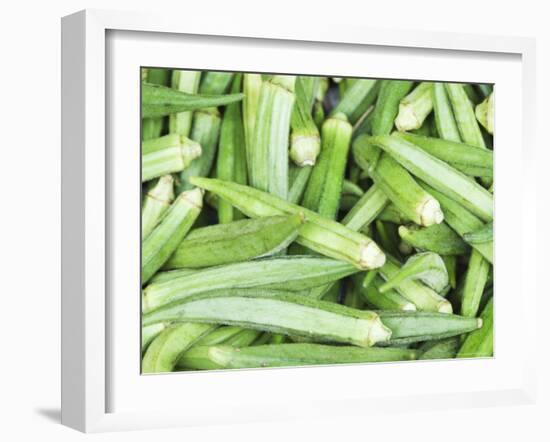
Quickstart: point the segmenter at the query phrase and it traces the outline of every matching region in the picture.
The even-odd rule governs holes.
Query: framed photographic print
[[[336,28],[327,35],[312,28],[285,32],[269,27],[209,25],[198,20],[184,26],[168,17],[86,10],[63,19],[63,237],[62,422],[85,432],[252,421],[328,415],[347,414],[418,408],[460,407],[532,402],[535,389],[532,354],[534,323],[526,320],[527,306],[536,304],[533,269],[525,264],[536,243],[528,221],[535,216],[529,172],[533,159],[531,100],[534,96],[533,42],[529,39]],[[523,173],[522,187],[510,177]]]

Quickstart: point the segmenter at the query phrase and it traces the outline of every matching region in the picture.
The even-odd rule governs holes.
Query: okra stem
[[[413,81],[399,80],[381,80],[381,84],[373,114],[371,123],[373,135],[385,135],[390,134],[393,128],[395,119],[398,113],[400,100],[409,92],[413,84]]]
[[[451,255],[460,255],[468,253],[470,247],[446,223],[439,224],[424,228],[419,228],[415,225],[407,226],[400,226],[398,229],[399,236],[407,243],[420,250],[433,252],[444,256]]]
[[[435,120],[438,134],[442,139],[456,142],[460,142],[461,138],[458,130],[452,108],[444,84],[438,82],[433,85],[433,97]]]
[[[173,70],[172,72],[171,87],[179,91],[192,94],[196,94],[198,91],[201,75],[201,71]],[[190,111],[171,114],[169,115],[169,133],[175,133],[188,137],[191,130],[193,112]]]
[[[366,285],[363,282],[363,274],[358,274],[353,277],[356,290],[361,294],[367,303],[378,309],[385,310],[393,310],[414,311],[418,310],[414,304],[394,290],[389,290],[383,293],[380,291],[380,287],[385,283],[380,276],[376,275],[370,284]],[[369,274],[374,274],[374,272],[369,272]]]
[[[202,150],[200,144],[185,137],[172,134],[160,138],[144,141],[142,144],[142,182],[168,174],[182,171],[190,165],[193,160],[201,156]]]
[[[411,92],[400,101],[399,108],[399,112],[395,120],[395,125],[398,131],[402,132],[420,128],[426,118],[431,112],[433,108],[432,92],[433,90],[433,83],[429,82],[422,82]]]

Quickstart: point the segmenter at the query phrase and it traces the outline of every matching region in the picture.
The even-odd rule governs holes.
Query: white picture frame
[[[125,94],[112,101],[110,83],[142,63],[148,51],[137,54],[131,41],[138,34],[144,45],[149,39],[158,52],[151,65],[174,66],[162,46],[188,40],[210,51],[225,45],[229,54],[218,57],[215,66],[201,60],[198,50],[192,67],[175,63],[178,67],[268,71],[275,58],[258,57],[247,65],[236,55],[258,51],[263,43],[278,50],[291,49],[306,57],[308,50],[332,51],[333,55],[360,50],[394,51],[393,63],[412,51],[409,74],[421,78],[414,58],[460,56],[466,66],[483,66],[485,55],[511,59],[509,72],[500,72],[502,81],[519,82],[520,88],[496,98],[522,108],[515,116],[497,108],[496,127],[507,132],[511,153],[496,159],[496,212],[507,220],[506,212],[517,213],[518,209],[497,195],[514,195],[521,203],[518,244],[511,246],[522,260],[513,282],[508,270],[510,249],[501,249],[497,239],[495,252],[501,271],[496,271],[495,282],[521,294],[513,301],[516,308],[536,304],[536,274],[525,257],[536,252],[535,230],[529,227],[535,215],[534,155],[535,48],[533,39],[408,31],[393,31],[364,28],[306,26],[284,29],[268,23],[220,23],[197,20],[182,22],[176,17],[137,13],[86,10],[63,18],[62,34],[62,424],[87,432],[255,421],[384,411],[393,412],[409,409],[433,409],[532,403],[536,394],[534,347],[535,324],[530,320],[522,332],[523,351],[513,360],[506,358],[506,346],[514,344],[513,330],[498,318],[511,318],[505,295],[497,306],[496,320],[497,352],[495,360],[424,362],[361,366],[297,368],[151,376],[139,376],[139,364],[122,351],[116,341],[125,338],[120,329],[136,320],[128,312],[120,314],[120,297],[114,301],[109,297],[113,288],[132,290],[132,285],[113,276],[112,268],[121,257],[117,241],[129,241],[117,225],[120,194],[140,171],[130,165],[140,157],[124,157],[108,149],[111,144],[131,142],[137,119],[127,118],[128,126],[118,117],[121,99],[130,107],[133,99]],[[360,388],[356,381],[369,369],[384,385],[384,375],[397,379],[405,369],[419,385],[395,381],[390,388]],[[439,79],[450,79],[450,69],[464,81],[491,81],[491,75],[480,72],[468,78],[468,70],[433,62],[430,68]],[[441,364],[449,364],[447,369],[465,374],[454,390],[435,385],[427,388],[429,378],[441,369]],[[185,386],[193,407],[177,406],[167,399],[160,407],[158,399],[174,388],[175,383]],[[524,186],[519,189],[505,182],[506,171],[520,160]],[[275,387],[285,385],[307,397],[277,396],[275,389],[260,390],[267,380]],[[318,391],[315,383],[339,372],[346,374],[339,385]],[[400,75],[397,64],[392,74],[390,56],[380,71],[369,70],[369,76]],[[496,217],[496,237],[503,237],[510,225]],[[301,66],[289,59],[280,71],[293,72]],[[347,70],[337,65],[322,68],[332,76]],[[208,393],[209,384],[225,392],[220,399]],[[139,258],[139,250],[136,255],[125,253],[130,268]],[[136,214],[137,199],[123,211]],[[116,131],[109,131],[106,121],[118,121]],[[132,37],[117,43],[111,39],[117,35]],[[483,388],[483,375],[495,380]],[[262,402],[261,395],[273,395],[273,401]],[[110,69],[121,60],[126,68]],[[321,69],[312,57],[310,69]],[[210,400],[206,405],[200,391]],[[139,104],[131,112],[139,112]]]

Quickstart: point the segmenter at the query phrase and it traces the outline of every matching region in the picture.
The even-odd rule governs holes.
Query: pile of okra
[[[142,192],[141,235],[142,373],[177,371],[361,363],[493,356],[493,89],[491,85],[399,80],[178,70],[143,68],[141,72],[141,128]]]

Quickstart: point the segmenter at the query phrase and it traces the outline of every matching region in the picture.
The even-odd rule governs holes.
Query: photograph
[[[273,73],[190,70],[156,67],[141,67],[141,110],[141,215],[141,262],[141,315],[141,374],[191,371],[288,367],[493,357],[493,220],[494,84],[440,82],[426,74],[424,79],[359,78]]]

